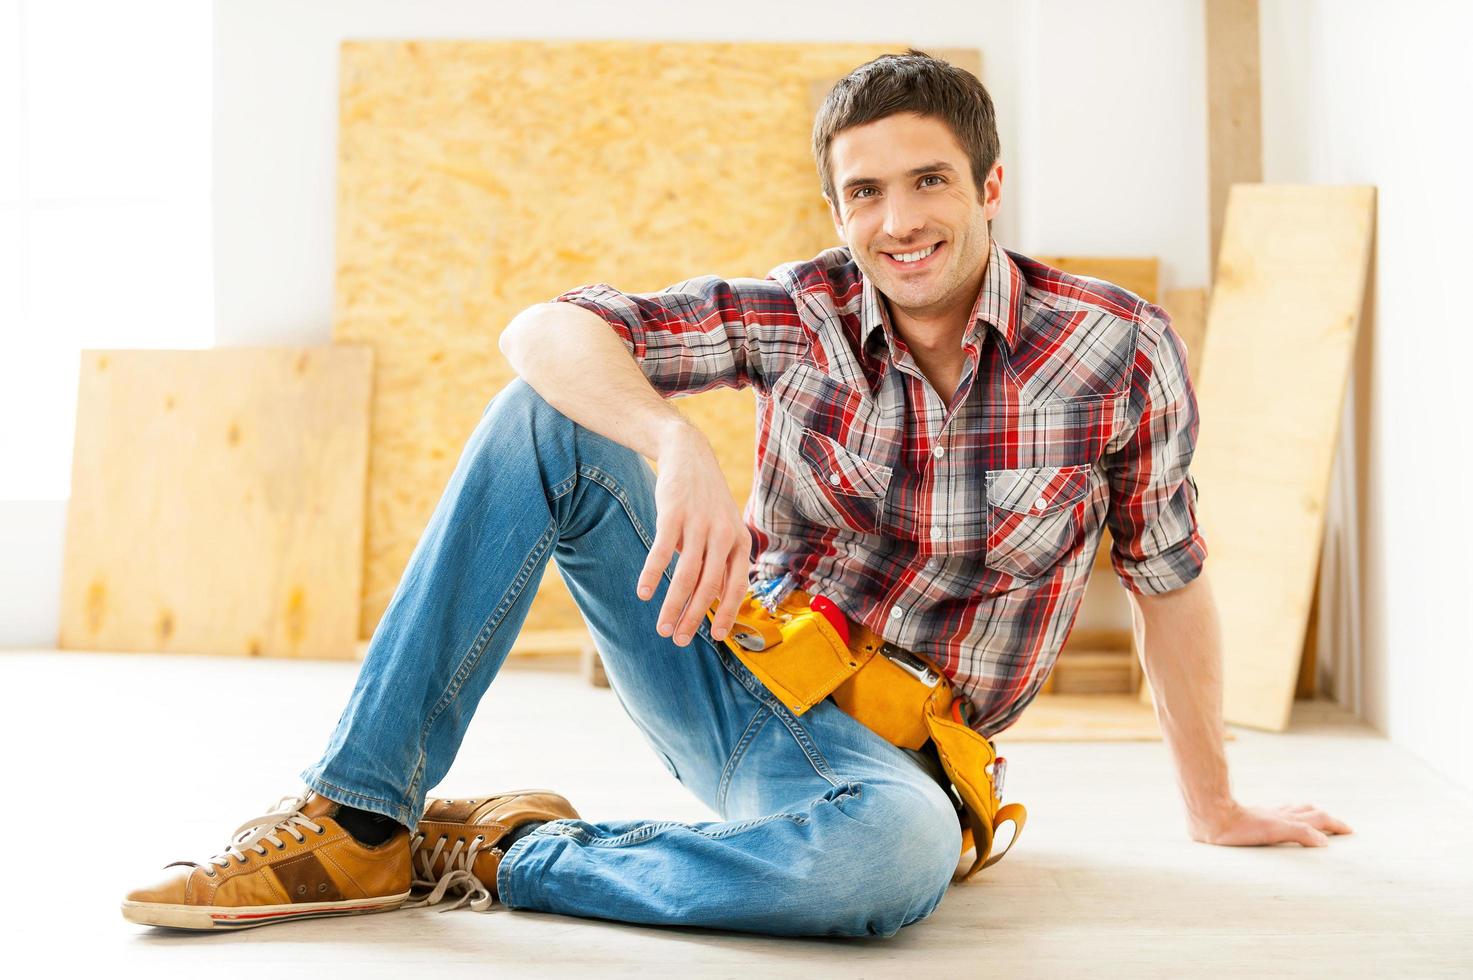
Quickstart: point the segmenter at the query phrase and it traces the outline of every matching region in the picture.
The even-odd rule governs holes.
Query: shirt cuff
[[[1207,554],[1206,544],[1198,528],[1194,527],[1191,536],[1168,550],[1141,560],[1122,558],[1117,551],[1112,551],[1112,564],[1119,580],[1126,589],[1138,595],[1157,595],[1184,587],[1201,574]]]

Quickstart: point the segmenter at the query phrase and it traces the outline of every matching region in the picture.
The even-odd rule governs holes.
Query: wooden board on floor
[[[339,182],[334,340],[367,343],[377,351],[362,635],[370,637],[485,405],[514,375],[498,349],[497,337],[516,313],[579,285],[604,281],[626,291],[653,291],[703,273],[763,277],[776,264],[808,257],[837,243],[821,194],[810,148],[813,88],[898,45],[856,44],[385,41],[344,43],[341,50]],[[680,400],[680,407],[708,432],[739,502],[751,491],[755,405],[752,393],[724,390]],[[581,622],[559,575],[548,572],[526,623],[528,630],[572,628]]]
[[[1375,207],[1374,187],[1239,185],[1232,187],[1217,274],[1210,302],[1198,395],[1201,423],[1192,469],[1199,488],[1199,519],[1207,544],[1214,593],[1221,611],[1224,645],[1224,714],[1232,722],[1281,732],[1287,723],[1297,681],[1321,547],[1332,461],[1368,271]]]
[[[995,737],[1000,746],[1018,742],[1119,741],[1161,740],[1161,732],[1153,707],[1128,694],[1040,694],[1025,710],[1014,725]],[[1223,741],[1235,741],[1234,733],[1224,730]]]
[[[1160,740],[1161,733],[1152,707],[1139,701],[1133,694],[1041,694],[1029,705],[1015,724],[997,736],[999,745],[1024,741],[1119,741]]]
[[[67,515],[59,647],[73,650],[153,651],[252,656],[354,658],[361,579],[372,351],[361,346],[309,348],[227,348],[211,350],[94,350],[82,351],[71,493]]]

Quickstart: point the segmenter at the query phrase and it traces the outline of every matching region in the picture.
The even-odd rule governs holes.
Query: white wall
[[[196,0],[0,0],[0,358],[0,645],[51,645],[57,636],[65,498],[69,491],[80,348],[209,347],[213,340],[209,215],[211,8]]]
[[[1361,538],[1362,605],[1359,623],[1363,662],[1355,697],[1365,718],[1463,786],[1473,788],[1473,714],[1466,705],[1473,683],[1473,533],[1466,510],[1473,468],[1464,417],[1473,350],[1466,300],[1455,294],[1473,267],[1473,187],[1467,172],[1473,149],[1467,100],[1473,89],[1473,63],[1465,49],[1473,30],[1473,7],[1430,0],[1398,8],[1363,0],[1261,0],[1265,181],[1376,185],[1379,189],[1374,291],[1349,438],[1358,455],[1358,491],[1364,516]]]
[[[1113,0],[1109,4],[1076,0],[1035,0],[1021,8],[1018,102],[1007,107],[1021,128],[1023,221],[1017,247],[1028,253],[1159,256],[1164,288],[1204,286],[1208,277],[1205,45],[1202,4],[1156,0]]]

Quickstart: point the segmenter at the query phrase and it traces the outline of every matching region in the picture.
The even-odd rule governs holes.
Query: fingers
[[[1322,847],[1328,845],[1328,837],[1314,827],[1306,823],[1290,822],[1291,833],[1288,839],[1309,847]]]
[[[679,558],[657,620],[657,629],[662,636],[673,637],[678,646],[687,646],[707,612],[723,591],[733,537],[731,529],[718,526],[713,530],[687,525],[678,544]],[[662,526],[659,530],[638,584],[640,598],[649,598],[663,568],[668,564],[673,536]]]
[[[1319,830],[1331,834],[1350,834],[1354,832],[1349,825],[1321,810],[1314,808],[1310,808],[1301,813],[1298,818],[1308,823]]]
[[[733,625],[737,611],[745,594],[748,584],[750,542],[743,533],[733,547],[728,562],[725,588],[720,599],[718,610],[713,620],[712,636],[717,642],[725,639]]]
[[[1309,804],[1299,804],[1282,808],[1284,813],[1291,815],[1294,820],[1306,823],[1323,832],[1331,834],[1350,834],[1354,831],[1348,824]]]
[[[677,644],[683,646],[689,639],[685,620],[689,617],[681,617],[681,613],[695,589],[700,576],[703,553],[699,545],[692,547],[690,542],[683,541],[679,559],[657,621],[658,632],[663,636],[674,636]]]
[[[680,646],[687,645],[710,608],[722,592],[728,563],[727,559],[732,539],[730,528],[716,527],[707,539],[700,563],[698,581],[689,595],[689,601],[677,626],[675,641]]]
[[[674,521],[660,515],[657,520],[657,533],[637,582],[637,592],[641,599],[646,600],[652,596],[659,581],[673,554],[677,541],[677,535]],[[660,622],[664,622],[666,617],[662,614]]]

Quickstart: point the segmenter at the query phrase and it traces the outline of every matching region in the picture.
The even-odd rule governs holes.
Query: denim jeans
[[[518,840],[503,857],[495,885],[505,906],[639,923],[702,926],[771,934],[888,936],[931,913],[945,894],[960,856],[961,826],[949,796],[912,755],[884,740],[826,699],[798,718],[785,708],[711,633],[708,616],[686,648],[657,633],[656,621],[677,560],[673,559],[650,600],[641,600],[634,590],[656,530],[655,475],[641,455],[569,420],[518,378],[495,397],[483,413],[375,631],[353,692],[321,759],[300,775],[320,795],[415,826],[428,793],[448,772],[478,703],[509,654],[550,556],[556,563],[595,638],[614,694],[675,777],[725,819],[712,822],[555,820]]]

